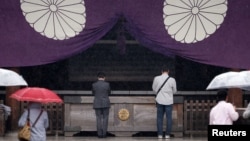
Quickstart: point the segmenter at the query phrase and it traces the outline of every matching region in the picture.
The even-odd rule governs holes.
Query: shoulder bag
[[[30,125],[30,121],[29,114],[30,116],[30,111],[28,108],[28,113],[27,120],[25,124],[22,129],[18,132],[18,139],[21,141],[29,141],[30,139],[31,134],[30,129],[31,128]],[[35,122],[32,126],[33,128],[40,117],[43,111],[42,109],[41,111]]]

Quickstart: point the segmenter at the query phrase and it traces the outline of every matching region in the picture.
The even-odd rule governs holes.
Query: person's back
[[[247,107],[243,113],[242,117],[245,119],[248,119],[250,116],[250,102],[247,106]]]
[[[158,92],[156,91],[159,90],[160,87],[168,77],[170,77],[162,88],[159,92],[156,97],[156,101],[160,104],[167,105],[173,104],[173,94],[175,94],[177,92],[176,83],[175,79],[169,76],[168,73],[163,73],[160,75],[155,77],[153,83],[152,88],[154,92]]]
[[[30,122],[31,126],[35,123],[35,126],[31,128],[31,137],[30,141],[46,141],[46,129],[48,128],[49,124],[48,116],[47,111],[43,110],[40,103],[34,103],[32,102],[29,106],[29,112]],[[21,117],[20,118],[18,122],[18,125],[19,127],[23,127],[25,125],[28,115],[28,110],[25,110]],[[39,115],[42,109],[42,114],[40,116]],[[38,119],[36,123],[35,122],[36,120],[39,116],[39,119]]]
[[[102,77],[99,76],[98,81],[94,82],[92,85],[92,92],[94,96],[94,101],[93,108],[101,108],[110,107],[110,102],[109,97],[111,90],[110,91],[110,86],[109,82],[106,82],[105,79],[104,75],[103,77]]]
[[[227,92],[225,90],[221,90],[217,92],[218,102],[211,110],[210,113],[209,124],[212,125],[232,125],[233,123],[233,121],[235,121],[239,118],[239,114],[238,113],[235,109],[235,108],[232,103],[227,102]]]

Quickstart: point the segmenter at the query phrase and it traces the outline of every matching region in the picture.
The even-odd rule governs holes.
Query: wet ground
[[[169,139],[159,139],[156,137],[119,137],[109,136],[106,138],[99,138],[95,136],[75,136],[73,137],[57,136],[52,135],[54,136],[49,135],[48,137],[47,135],[47,141],[157,141],[167,141],[165,140],[174,141],[207,141],[207,137],[173,137]],[[13,132],[11,133],[6,133],[5,136],[1,137],[0,136],[0,141],[18,141],[17,138],[17,132]]]

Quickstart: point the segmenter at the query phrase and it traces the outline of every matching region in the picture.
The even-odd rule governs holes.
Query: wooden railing
[[[0,107],[0,136],[4,136],[5,132],[5,125],[6,127],[5,123],[4,114],[4,109]]]
[[[63,134],[64,122],[64,106],[63,104],[59,104],[53,103],[51,104],[44,104],[43,107],[48,113],[49,121],[49,128],[47,130],[47,134],[50,135],[61,135]],[[22,111],[21,114],[23,112],[26,107],[27,109],[27,103],[23,102],[22,104],[21,102],[21,108],[22,106],[21,111]]]
[[[216,104],[216,100],[184,100],[184,134],[187,135],[193,136],[194,135],[207,135],[207,126],[209,122],[209,113],[211,108]]]
[[[217,103],[215,99],[213,100],[201,99],[203,100],[184,100],[184,135],[193,136],[207,136],[207,129],[209,122],[209,114],[212,107]],[[249,124],[250,122],[248,119],[243,119],[242,116],[243,111],[238,111],[238,112],[240,116],[238,120],[233,123],[236,124]],[[247,106],[250,100],[247,99],[243,100],[243,107],[247,107]]]
[[[205,91],[203,92],[181,92],[176,95],[181,96],[185,97],[184,98],[183,107],[183,128],[184,126],[183,132],[184,136],[192,136],[207,135],[207,128],[209,120],[209,113],[211,108],[216,104],[215,95]],[[64,122],[65,124],[64,117],[64,104],[48,104],[43,107],[48,111],[48,113],[50,120],[50,125],[47,131],[48,136],[49,135],[57,135],[61,134],[61,136],[64,132]],[[67,95],[72,94],[68,92],[75,92],[74,95],[85,95],[85,94],[89,95],[90,92],[82,91],[67,91],[64,94],[63,91],[58,92],[61,93],[63,98],[63,94]],[[243,108],[244,106],[245,108],[250,100],[250,94],[246,93],[248,94],[244,94]],[[138,95],[138,92],[130,92],[131,96],[135,93],[137,96],[144,92],[140,91]],[[21,106],[22,111],[26,106],[24,102]],[[148,91],[143,94],[153,94]],[[118,92],[122,95],[125,94],[122,92]]]

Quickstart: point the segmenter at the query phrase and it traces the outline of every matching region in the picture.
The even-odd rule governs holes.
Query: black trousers
[[[95,108],[96,119],[97,133],[98,137],[106,137],[108,127],[109,111],[110,108]]]

